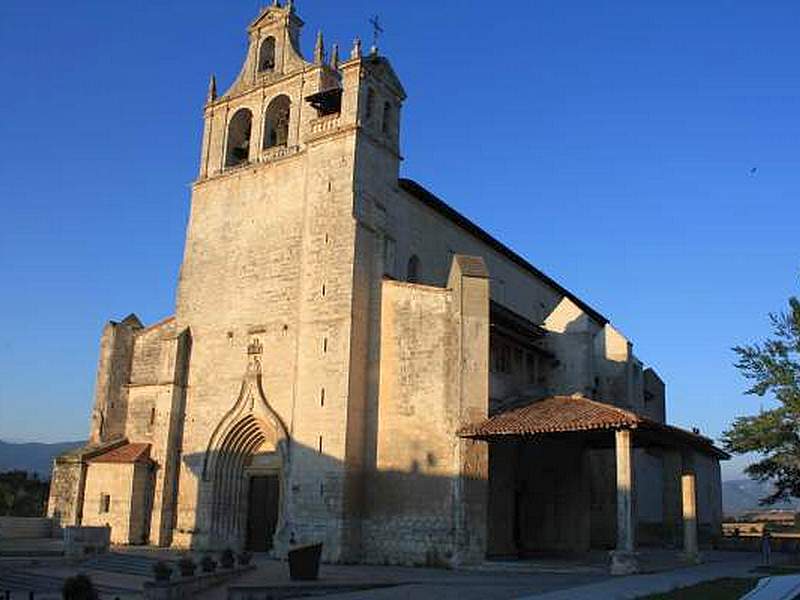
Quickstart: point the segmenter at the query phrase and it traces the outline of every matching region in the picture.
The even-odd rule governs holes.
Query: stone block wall
[[[87,471],[83,507],[83,517],[81,525],[91,527],[100,527],[107,526],[111,528],[111,542],[117,544],[143,544],[146,540],[146,521],[151,503],[148,496],[150,491],[148,466],[143,464],[99,463],[90,463]],[[111,496],[106,512],[104,496]]]
[[[456,434],[460,426],[486,417],[488,408],[488,283],[483,262],[478,260],[472,272],[463,257],[455,257],[448,289],[384,280],[381,311],[380,386],[377,421],[377,448],[374,467],[367,475],[367,511],[363,524],[363,552],[365,561],[433,565],[456,564],[482,560],[486,550],[486,514],[488,465],[485,444],[460,440]]]
[[[79,456],[72,458],[59,458],[55,460],[51,478],[47,514],[54,522],[56,527],[62,527],[80,524],[83,501],[83,490],[85,475],[85,467]]]

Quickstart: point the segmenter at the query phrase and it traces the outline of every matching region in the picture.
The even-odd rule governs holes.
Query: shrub
[[[178,566],[182,577],[189,577],[194,576],[196,569],[196,564],[189,555],[183,555],[178,562]]]
[[[201,562],[201,567],[203,572],[210,573],[215,571],[217,566],[216,562],[211,555],[205,555]]]
[[[157,561],[153,566],[153,570],[156,581],[162,582],[169,581],[171,577],[173,569],[169,564],[164,561]]]
[[[235,556],[233,550],[228,548],[221,553],[220,557],[220,561],[221,567],[225,569],[230,569],[234,567],[235,561]]]
[[[97,600],[99,596],[88,576],[81,574],[65,579],[62,589],[62,596],[64,600]]]
[[[244,566],[249,565],[251,561],[252,557],[251,553],[247,551],[243,551],[238,554],[237,557],[239,565]]]

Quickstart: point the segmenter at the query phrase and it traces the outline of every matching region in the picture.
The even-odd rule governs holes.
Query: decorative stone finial
[[[362,46],[360,38],[356,37],[354,40],[353,46],[351,52],[350,59],[357,59],[361,57],[362,51]]]
[[[216,80],[214,75],[212,74],[210,78],[209,85],[208,89],[207,102],[212,102],[216,100],[217,96]]]
[[[318,31],[314,52],[314,62],[317,64],[323,64],[325,61],[325,51],[322,30]]]
[[[253,338],[249,343],[247,347],[247,355],[258,355],[262,354],[263,350],[263,346],[259,338]]]
[[[338,44],[333,44],[331,50],[330,65],[333,70],[338,70],[339,66],[339,53]]]

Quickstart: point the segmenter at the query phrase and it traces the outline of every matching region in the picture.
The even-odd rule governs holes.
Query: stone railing
[[[108,551],[110,544],[111,527],[99,526],[68,526],[64,528],[64,550],[65,556],[69,559],[81,559],[91,555],[104,553]]]
[[[310,122],[310,134],[315,136],[325,134],[337,130],[341,125],[341,121],[340,114],[329,115],[315,119]]]
[[[269,148],[262,151],[259,157],[259,162],[270,162],[291,156],[299,152],[299,146],[279,146],[277,147]]]

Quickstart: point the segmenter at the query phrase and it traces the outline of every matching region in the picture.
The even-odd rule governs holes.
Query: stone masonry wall
[[[56,526],[64,527],[79,524],[82,505],[82,500],[84,468],[80,460],[73,461],[56,461],[52,473],[47,513],[48,517],[53,518]]]
[[[131,529],[131,519],[132,501],[141,499],[134,496],[134,464],[100,463],[89,464],[87,472],[83,508],[82,526],[111,526],[111,542],[117,544],[142,543],[141,530]],[[110,495],[110,506],[108,512],[104,512],[101,500],[103,494]]]
[[[458,340],[450,293],[440,288],[386,281],[383,287],[380,398],[379,402],[377,464],[367,486],[370,511],[364,523],[364,555],[368,562],[444,564],[451,560],[454,552],[452,490],[458,475],[454,434],[447,424],[452,423],[457,405],[456,373]]]

